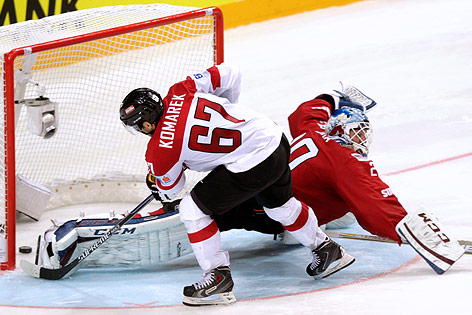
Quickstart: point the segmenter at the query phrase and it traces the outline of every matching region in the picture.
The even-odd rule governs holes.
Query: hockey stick
[[[125,224],[154,199],[154,196],[151,194],[134,209],[111,228],[99,239],[80,255],[70,263],[58,269],[53,269],[42,267],[25,260],[21,260],[20,265],[23,270],[30,275],[36,278],[55,280],[61,279],[77,266],[87,257],[101,245],[105,242]]]
[[[370,241],[388,243],[392,243],[397,244],[397,242],[393,240],[386,238],[373,235],[357,234],[340,232],[330,231],[324,231],[327,236],[334,238],[340,238],[358,240]],[[472,241],[464,240],[458,240],[459,244],[465,248],[465,254],[472,255]],[[404,244],[409,244],[405,242],[401,242]]]

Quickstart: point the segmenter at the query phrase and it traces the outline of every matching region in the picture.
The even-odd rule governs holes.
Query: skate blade
[[[228,305],[236,302],[236,299],[232,291],[231,292],[221,293],[207,297],[208,298],[198,298],[188,297],[184,296],[182,304],[189,306],[197,306],[220,305]]]
[[[353,263],[355,262],[355,258],[350,255],[346,253],[344,253],[343,257],[334,263],[336,265],[330,268],[329,268],[322,273],[313,277],[317,280],[319,280],[325,278],[347,267]]]

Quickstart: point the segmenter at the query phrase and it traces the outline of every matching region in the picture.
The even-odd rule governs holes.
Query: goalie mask
[[[142,130],[143,124],[146,121],[157,126],[158,123],[164,112],[164,106],[160,94],[148,88],[139,88],[130,92],[124,99],[120,107],[120,118],[125,127],[133,133],[136,131],[144,133]]]
[[[361,110],[354,108],[348,108],[344,107],[334,111],[326,126],[326,133],[334,140],[343,146],[351,149],[362,155],[367,156],[369,147],[372,141],[372,130],[368,118]]]

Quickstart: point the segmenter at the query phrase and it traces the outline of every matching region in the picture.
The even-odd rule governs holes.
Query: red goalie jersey
[[[295,197],[310,206],[314,211],[321,225],[341,217],[349,211],[354,214],[359,224],[366,230],[375,235],[386,237],[400,242],[400,238],[395,230],[395,226],[407,213],[389,187],[380,179],[372,161],[348,148],[343,147],[326,135],[324,128],[333,111],[333,105],[322,99],[314,99],[300,105],[289,117],[289,124],[291,133],[294,138],[291,149],[290,166],[292,170],[293,188]]]

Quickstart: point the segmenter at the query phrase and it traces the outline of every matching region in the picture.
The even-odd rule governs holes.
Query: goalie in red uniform
[[[445,230],[439,221],[429,211],[421,210],[408,214],[388,186],[381,180],[373,163],[367,156],[372,137],[372,130],[365,112],[377,104],[353,86],[347,86],[342,92],[336,91],[329,94],[322,94],[300,105],[288,118],[292,137],[290,163],[292,174],[294,196],[305,203],[313,209],[318,219],[318,223],[322,225],[345,216],[349,212],[353,213],[361,227],[373,234],[395,240],[400,244],[403,238],[425,259],[437,273],[441,274],[463,255],[464,250]],[[229,213],[215,219],[222,230],[231,229],[239,219],[239,228],[253,229],[257,226],[272,226],[269,220],[264,221],[263,213],[247,210],[238,212],[247,214],[246,218],[236,218],[235,213]]]
[[[288,118],[291,133],[294,139],[292,142],[290,164],[294,185],[294,194],[314,208],[320,224],[325,224],[344,215],[348,212],[352,212],[361,226],[373,234],[389,238],[400,243],[400,238],[394,228],[406,214],[406,212],[388,186],[380,179],[372,161],[367,158],[368,149],[372,139],[372,129],[367,117],[362,109],[352,107],[343,106],[346,97],[324,94],[302,104]],[[354,91],[353,87],[348,87],[344,90],[348,92]],[[366,110],[372,108],[375,103],[371,102]]]

